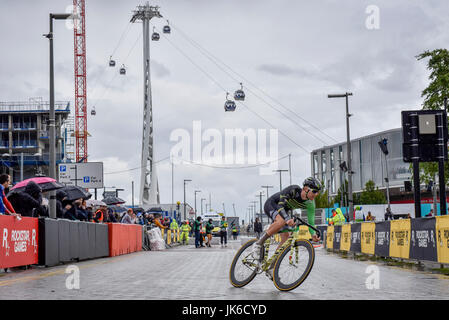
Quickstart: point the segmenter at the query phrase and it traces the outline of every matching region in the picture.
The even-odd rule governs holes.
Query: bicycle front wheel
[[[297,240],[294,245],[293,250],[290,245],[284,249],[276,261],[273,271],[273,282],[278,289],[282,291],[289,291],[298,287],[308,276],[313,266],[315,257],[313,245],[309,241],[303,240]]]
[[[242,287],[246,285],[252,281],[257,274],[257,270],[255,260],[251,256],[253,245],[258,239],[252,239],[245,243],[239,250],[236,254],[231,265],[229,275],[231,284],[235,287]]]

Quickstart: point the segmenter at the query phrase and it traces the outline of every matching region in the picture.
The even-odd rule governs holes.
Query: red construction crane
[[[85,0],[73,0],[73,4],[74,14],[77,14],[77,19],[74,19],[74,65],[75,87],[75,127],[76,149],[76,162],[87,162],[88,151],[87,146],[87,98],[86,75],[86,49],[85,26]]]

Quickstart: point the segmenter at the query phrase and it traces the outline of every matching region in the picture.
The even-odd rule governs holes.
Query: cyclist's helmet
[[[318,191],[318,192],[322,190],[322,186],[320,182],[315,178],[311,177],[309,177],[305,179],[303,183],[303,186],[307,186],[313,191]]]

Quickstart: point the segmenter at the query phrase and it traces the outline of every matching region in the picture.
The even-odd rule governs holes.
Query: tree
[[[360,198],[360,204],[385,204],[386,202],[385,194],[376,187],[374,181],[370,180],[366,182],[364,191],[361,193]]]
[[[439,110],[445,107],[447,112],[448,107],[445,103],[445,99],[449,98],[449,51],[446,49],[436,49],[432,51],[426,51],[415,57],[419,60],[417,61],[429,58],[427,65],[427,69],[431,71],[429,76],[430,84],[421,92],[421,97],[424,97],[424,101],[422,105],[422,110]],[[424,163],[420,163],[420,179],[427,183],[431,180],[433,181],[436,174],[438,174],[438,164],[435,162],[428,162]],[[447,185],[449,181],[449,164],[445,161],[445,184]]]
[[[321,192],[315,198],[315,204],[316,208],[328,208],[333,206],[334,202],[333,200],[328,198],[328,191],[329,190],[325,189]],[[325,183],[321,182],[323,186],[325,185],[323,184]]]

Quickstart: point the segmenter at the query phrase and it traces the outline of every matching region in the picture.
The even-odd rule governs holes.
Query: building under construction
[[[25,179],[40,175],[48,176],[49,170],[49,101],[44,101],[40,98],[36,99],[31,98],[28,102],[0,102],[0,150],[1,172],[10,174],[13,184]],[[74,125],[73,120],[70,116],[70,102],[55,102],[56,163],[65,162],[72,162],[74,157],[73,134]]]

